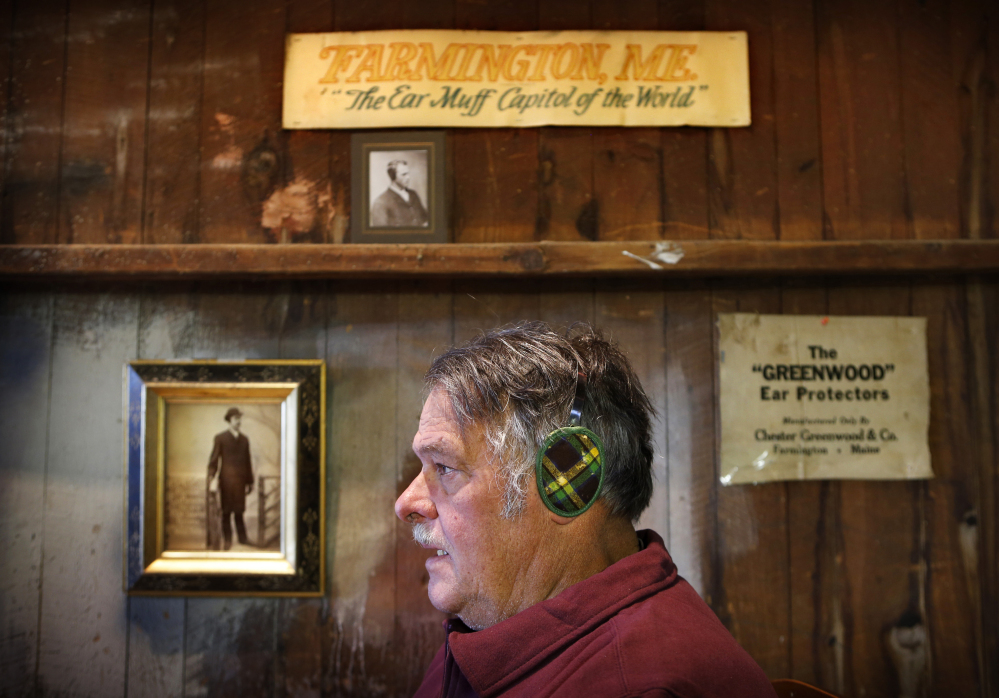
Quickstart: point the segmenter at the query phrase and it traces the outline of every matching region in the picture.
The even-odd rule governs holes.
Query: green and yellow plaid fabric
[[[583,427],[568,427],[554,431],[547,439],[538,458],[537,468],[538,486],[547,507],[558,514],[571,516],[581,513],[596,499],[602,484],[603,476],[601,445],[596,435]]]

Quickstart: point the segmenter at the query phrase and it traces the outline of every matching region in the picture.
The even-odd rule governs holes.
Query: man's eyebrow
[[[443,440],[436,440],[429,443],[421,444],[413,450],[419,455],[436,456],[454,456],[456,452],[455,448],[450,444]]]

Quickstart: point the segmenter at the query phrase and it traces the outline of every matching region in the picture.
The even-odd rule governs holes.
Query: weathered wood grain
[[[707,239],[709,235],[708,202],[708,156],[707,141],[708,129],[698,127],[660,128],[661,158],[663,237],[670,239]],[[680,2],[661,0],[658,9],[659,29],[669,31],[697,31],[705,29],[705,9],[703,0],[684,0]]]
[[[539,295],[538,319],[547,323],[557,331],[567,330],[576,323],[586,323],[594,325],[596,321],[595,298],[596,283],[580,279],[570,283],[562,282],[556,287],[545,288]]]
[[[820,615],[821,597],[817,584],[823,578],[820,572],[826,569],[830,561],[827,557],[831,541],[823,534],[828,521],[822,518],[824,497],[835,483],[806,482],[787,482],[787,504],[789,608],[790,634],[787,638],[789,658],[788,677],[818,686],[822,685],[818,659],[829,650],[828,636],[823,634]],[[781,290],[781,313],[792,315],[826,315],[828,310],[826,287],[799,284],[786,283]],[[824,688],[833,689],[828,681]],[[835,555],[830,560],[835,565]]]
[[[619,346],[626,355],[657,414],[652,423],[652,439],[654,451],[653,470],[653,494],[648,508],[637,523],[638,529],[651,528],[668,541],[670,536],[668,452],[665,417],[666,405],[666,360],[663,340],[665,329],[665,304],[664,293],[660,284],[640,287],[603,283],[594,295],[595,313],[594,324]]]
[[[539,299],[536,286],[529,284],[513,284],[498,282],[484,282],[476,283],[463,281],[454,283],[454,344],[462,344],[482,332],[516,322],[538,319],[539,311]]]
[[[715,446],[716,418],[713,400],[715,378],[713,341],[714,329],[710,286],[698,284],[689,288],[668,290],[666,297],[665,346],[667,390],[665,413],[668,445],[667,462],[670,522],[669,549],[680,573],[709,604],[713,604],[716,585],[715,547],[717,534],[715,524],[716,498],[714,450]]]
[[[992,240],[809,242],[706,241],[658,242],[645,241],[582,243],[544,242],[525,244],[418,245],[160,245],[0,246],[0,277],[86,279],[212,278],[236,280],[246,278],[399,278],[409,276],[469,277],[482,276],[667,276],[710,275],[885,274],[994,272],[999,269],[999,243]]]
[[[658,239],[662,234],[664,189],[660,129],[607,127],[592,130],[593,166],[593,211],[589,212],[596,221],[595,239],[612,240]],[[595,0],[591,4],[593,29],[612,30],[644,29],[658,26],[658,3],[654,0],[634,0],[625,4],[608,0]],[[614,89],[607,84],[606,91]]]
[[[565,127],[546,127],[538,130],[538,204],[535,237],[542,240],[567,240],[596,239],[597,222],[593,202],[593,147],[591,130]],[[590,5],[569,0],[538,0],[538,30],[580,30],[592,27]]]
[[[398,295],[394,284],[376,291],[338,293],[330,310],[327,352],[330,428],[327,439],[330,447],[327,499],[328,534],[327,553],[332,563],[331,597],[323,631],[323,694],[365,696],[391,691],[393,676],[392,652],[395,626],[396,554],[396,528],[394,510],[397,477],[395,404],[398,387],[397,374]]]
[[[200,597],[188,600],[185,642],[184,697],[204,697],[220,695],[249,695],[267,697],[274,695],[275,600],[270,599]]]
[[[280,187],[267,198],[263,205],[262,226],[270,230],[269,238],[285,242],[333,242],[335,238],[335,224],[338,211],[334,196],[331,174],[331,132],[327,130],[296,130],[285,132],[287,165],[283,168]],[[310,0],[287,5],[287,33],[329,32],[334,29],[334,8],[332,0]],[[352,4],[337,3],[341,12]],[[370,15],[378,15],[367,8]]]
[[[67,26],[66,77],[61,159],[58,241],[70,243],[141,243],[149,53],[150,7],[122,0],[100,0],[83,4],[69,12]]]
[[[399,496],[421,470],[421,463],[412,450],[412,440],[418,428],[424,400],[423,377],[433,359],[451,346],[453,339],[453,297],[450,283],[429,284],[400,284],[398,338],[398,385],[395,402],[396,444],[395,448],[396,476],[395,496]],[[433,608],[428,597],[428,574],[424,565],[430,554],[413,541],[409,524],[396,519],[396,551],[395,626],[393,644],[395,651],[393,667],[394,696],[411,696],[419,685],[432,658],[444,640],[442,624],[446,616]]]
[[[247,694],[269,696],[275,693],[276,599],[198,598],[187,599],[184,647],[184,695],[234,695]],[[268,289],[246,285],[220,286],[206,285],[192,289],[194,325],[190,335],[180,334],[190,352],[190,358],[229,360],[261,359],[279,357],[281,330],[286,305],[281,297]],[[181,317],[185,317],[185,307],[181,298]]]
[[[18,3],[16,14],[12,3],[8,14],[10,54],[6,135],[4,186],[0,222],[0,240],[6,243],[58,243],[61,139],[66,62],[66,4],[60,1],[45,0],[40,2]]]
[[[263,226],[264,204],[283,183],[287,157],[280,116],[286,10],[285,5],[256,0],[224,0],[205,7],[204,70],[200,119],[202,160],[201,165],[200,238],[207,242],[275,242],[274,229]]]
[[[924,530],[921,534],[923,551],[918,562],[925,579],[925,592],[920,610],[929,633],[929,667],[922,681],[929,694],[981,695],[976,664],[976,609],[969,592],[962,556],[961,531],[970,513],[978,511],[974,422],[968,397],[974,380],[965,349],[968,333],[964,291],[960,284],[923,284],[913,288],[913,315],[927,317],[927,336],[931,394],[929,440],[934,479],[923,484],[925,495]]]
[[[329,599],[303,599],[285,598],[277,601],[275,621],[276,642],[275,651],[275,698],[286,696],[308,698],[321,696],[323,661],[323,616]],[[327,337],[329,308],[332,297],[324,283],[292,282],[273,288],[280,307],[278,329],[279,339],[278,356],[283,359],[325,359],[327,355]],[[327,437],[327,454],[331,453],[331,443]],[[327,579],[331,562],[327,560]]]
[[[844,481],[838,485],[841,530],[834,534],[842,537],[842,594],[829,594],[822,600],[828,604],[833,634],[843,645],[841,655],[836,654],[838,692],[849,694],[887,694],[896,690],[898,679],[889,654],[887,632],[896,625],[917,621],[925,627],[926,621],[920,601],[926,594],[925,578],[920,571],[923,482]],[[911,312],[911,295],[908,286],[865,286],[830,289],[829,312],[840,315],[906,316]],[[843,627],[842,638],[834,630]]]
[[[772,35],[771,22],[772,12],[770,0],[754,0],[747,2],[732,0],[705,0],[706,28],[713,30],[743,30],[748,32],[752,123],[750,127],[729,129],[719,128],[710,129],[708,139],[709,160],[708,181],[711,238],[773,240],[779,237],[777,155],[775,151]]]
[[[991,695],[999,684],[999,672],[996,667],[999,660],[999,604],[992,590],[999,586],[999,481],[994,466],[999,449],[999,358],[999,294],[995,284],[984,284],[980,278],[968,279],[965,290],[968,328],[968,358],[975,381],[969,397],[974,424],[978,485],[979,510],[972,523],[976,524],[969,534],[963,562],[969,581],[969,595],[980,605],[976,616],[980,621],[976,637],[978,673],[982,696]]]
[[[44,525],[44,499],[50,378],[50,355],[52,335],[52,298],[47,294],[8,294],[0,302],[0,430],[0,481],[0,596],[4,600],[0,606],[0,666],[5,694],[13,697],[36,695],[38,633]]]
[[[723,487],[717,480],[717,553],[716,586],[712,606],[736,639],[751,655],[771,678],[787,677],[790,673],[788,641],[791,631],[789,612],[790,575],[788,553],[787,484],[780,482]],[[716,290],[713,296],[713,313],[734,312],[777,313],[780,309],[780,290],[772,287],[750,288],[734,290]]]
[[[453,151],[453,214],[451,222],[454,242],[497,242],[503,240],[529,241],[534,239],[538,209],[538,129],[458,129],[453,131],[448,145]],[[505,3],[482,3],[471,0],[455,0],[455,29],[525,31],[537,29],[537,3],[533,0]]]
[[[939,237],[955,238],[960,236],[960,223],[958,187],[961,166],[960,127],[957,96],[959,85],[953,74],[951,55],[951,35],[940,28],[949,25],[949,9],[946,3],[937,1],[918,5],[900,4],[900,25],[899,50],[901,58],[901,102],[905,150],[906,214],[913,228],[907,237],[926,238],[924,226],[936,230]]]
[[[774,134],[777,154],[776,175],[781,239],[817,240],[822,238],[822,173],[818,104],[818,86],[816,72],[816,44],[813,2],[796,0],[771,0],[771,26],[773,61]]]
[[[183,598],[148,597],[132,597],[128,599],[129,627],[126,685],[128,696],[182,696],[184,689],[184,648],[187,604]],[[139,299],[136,358],[174,360],[193,357],[197,323],[195,287],[182,288],[169,293],[141,295]]]
[[[205,67],[204,54],[205,4],[194,0],[171,0],[154,3],[153,8],[149,69],[144,214],[142,237],[143,243],[194,243],[200,241],[200,229],[202,93]]]
[[[905,214],[905,172],[901,117],[897,4],[885,2],[873,3],[851,0],[834,5],[820,3],[816,17],[823,188],[825,209],[825,238],[830,239],[896,239],[910,237]]]
[[[127,626],[126,598],[122,591],[122,495],[123,491],[121,401],[122,364],[136,355],[138,301],[134,296],[110,293],[59,294],[54,307],[44,511],[44,530],[38,644],[38,689],[41,694],[122,696],[124,690]]]

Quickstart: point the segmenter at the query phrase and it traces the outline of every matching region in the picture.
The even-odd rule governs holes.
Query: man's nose
[[[404,492],[400,495],[395,504],[395,513],[400,519],[409,523],[418,523],[437,517],[436,507],[430,497],[424,474],[422,470],[413,480]]]

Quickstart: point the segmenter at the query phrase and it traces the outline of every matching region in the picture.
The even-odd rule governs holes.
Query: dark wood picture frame
[[[351,143],[352,162],[351,169],[351,243],[448,243],[445,197],[445,135],[443,131],[395,131],[353,133]],[[402,174],[396,174],[401,167],[406,168]]]
[[[211,361],[133,361],[124,366],[125,477],[124,546],[124,588],[128,594],[194,596],[322,596],[325,590],[325,363],[320,360],[277,360],[222,363]],[[256,434],[267,435],[266,462],[254,435],[244,447],[245,466],[233,455],[227,472],[225,456],[215,460],[231,416],[240,415],[244,432],[235,418],[230,426],[239,434],[232,443],[246,442],[250,432],[240,410],[255,410],[261,417]],[[242,507],[253,517],[242,496],[229,494],[233,473],[257,484],[245,493],[242,481],[237,484],[241,494],[255,493],[257,537],[244,526]],[[236,522],[240,540],[231,550],[220,545],[227,498],[238,497]],[[171,523],[184,534],[182,542],[172,543]],[[265,477],[259,463],[266,463],[274,472]],[[205,421],[202,416],[211,412],[215,418]],[[245,467],[249,473],[231,470]],[[230,528],[226,540],[233,543]]]

